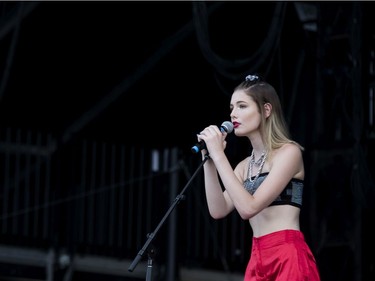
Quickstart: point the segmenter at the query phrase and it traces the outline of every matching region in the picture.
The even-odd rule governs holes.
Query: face
[[[246,136],[254,131],[258,130],[261,120],[261,116],[259,112],[256,104],[251,97],[249,97],[244,91],[240,90],[239,91],[235,91],[232,95],[230,104],[231,114],[230,113],[231,120],[234,126],[234,131],[235,135],[240,136]]]

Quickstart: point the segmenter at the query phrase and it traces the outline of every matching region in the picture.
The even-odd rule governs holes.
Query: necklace
[[[255,182],[258,178],[262,170],[267,156],[267,152],[265,151],[264,150],[260,158],[256,161],[255,160],[254,149],[250,157],[248,174],[248,178],[252,186],[253,186]],[[253,166],[255,165],[259,166],[258,172],[257,173],[253,180],[250,178],[252,178]]]
[[[250,158],[251,163],[256,165],[259,166],[260,166],[262,162],[265,159],[266,153],[263,149],[263,151],[260,157],[256,162],[255,159],[254,151],[253,150]]]

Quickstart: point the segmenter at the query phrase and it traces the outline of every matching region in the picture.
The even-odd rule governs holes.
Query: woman
[[[224,152],[226,145],[225,138],[227,134],[214,125],[208,126],[198,136],[198,141],[204,141],[206,149],[202,149],[202,157],[209,157],[204,166],[204,176],[206,197],[210,214],[215,219],[223,218],[236,208],[242,219],[249,221],[253,234],[251,256],[245,272],[244,281],[251,281],[270,280],[284,281],[320,280],[318,269],[315,259],[311,252],[300,229],[299,221],[302,204],[303,181],[305,173],[302,155],[303,147],[290,138],[278,96],[274,88],[269,84],[263,81],[256,75],[250,75],[235,88],[231,98],[230,106],[231,112],[230,116],[234,127],[234,134],[239,137],[246,137],[250,140],[252,148],[251,155],[238,163],[234,170]]]

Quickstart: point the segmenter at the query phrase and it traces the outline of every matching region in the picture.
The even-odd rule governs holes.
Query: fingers
[[[226,132],[222,132],[216,125],[211,125],[207,127],[197,135],[198,141],[204,141],[209,146],[216,146],[217,148],[226,146],[226,143],[224,143],[227,134]]]
[[[207,136],[214,135],[222,134],[218,127],[215,125],[211,125],[207,127],[204,130],[199,133],[199,135]]]

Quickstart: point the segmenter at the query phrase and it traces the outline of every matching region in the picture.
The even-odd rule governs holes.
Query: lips
[[[241,124],[237,122],[232,122],[232,123],[235,129],[236,128]]]

